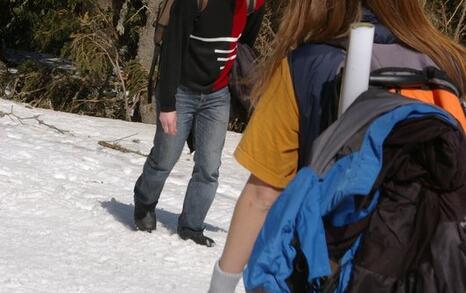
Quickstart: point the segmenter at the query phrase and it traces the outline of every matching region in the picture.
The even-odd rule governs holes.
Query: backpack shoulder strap
[[[156,23],[161,25],[163,26],[167,26],[169,22],[171,10],[171,6],[172,7],[175,0],[163,0],[160,4],[157,17],[156,18]]]
[[[160,3],[156,18],[153,24],[156,30],[154,37],[156,43],[160,44],[162,40],[165,27],[167,27],[170,19],[171,9],[175,0],[164,0]],[[204,11],[208,4],[208,0],[197,0],[198,7],[200,12]]]
[[[247,0],[248,11],[248,15],[249,15],[255,12],[256,0]]]
[[[155,29],[154,38],[155,43],[159,45],[161,44],[165,27],[168,25],[170,19],[171,7],[172,7],[175,0],[162,0],[164,1],[160,2],[156,17],[154,22],[153,25]]]

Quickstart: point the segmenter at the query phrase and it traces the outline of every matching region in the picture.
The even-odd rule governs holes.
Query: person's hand
[[[166,134],[173,135],[175,135],[177,131],[177,120],[176,111],[171,111],[173,112],[160,112],[159,119],[161,123],[163,130]]]

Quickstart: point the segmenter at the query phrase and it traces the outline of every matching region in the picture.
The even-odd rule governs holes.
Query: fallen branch
[[[139,133],[135,133],[121,138],[116,139],[111,142],[115,143],[121,141],[134,136],[138,134]]]
[[[459,42],[461,39],[461,37],[465,28],[464,23],[466,16],[466,1],[462,0],[460,4],[457,9],[459,8],[462,3],[462,11],[455,31],[454,36],[455,41]],[[456,15],[456,11],[455,9],[455,13]]]
[[[61,129],[53,125],[44,122],[43,120],[39,119],[40,115],[36,115],[28,117],[21,117],[13,113],[13,106],[11,106],[11,109],[9,113],[1,111],[0,112],[0,118],[2,118],[6,116],[11,120],[14,122],[18,122],[23,125],[25,120],[33,120],[37,121],[39,125],[43,125],[56,131],[63,135],[67,134],[72,135],[70,131],[64,130]]]
[[[36,119],[40,125],[44,125],[62,134],[71,134],[70,131],[64,130],[62,130],[53,125],[48,124],[44,122],[44,121],[37,118]]]
[[[149,156],[138,151],[136,151],[126,148],[122,146],[117,143],[113,143],[105,141],[100,141],[97,143],[101,146],[115,150],[125,153],[131,153],[139,155],[145,157]]]
[[[1,111],[0,112],[0,118],[2,118],[6,116],[12,121],[15,122],[19,122],[20,124],[24,125],[23,120],[37,119],[38,115],[29,117],[20,117],[13,113],[13,106],[11,106],[11,109],[9,113]],[[15,119],[13,119],[14,117]],[[16,119],[16,121],[14,120]]]

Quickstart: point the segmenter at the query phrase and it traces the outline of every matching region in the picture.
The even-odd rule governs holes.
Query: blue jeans
[[[194,126],[194,144],[195,148],[193,173],[188,185],[184,201],[183,209],[178,221],[178,227],[199,231],[204,229],[204,220],[215,196],[218,185],[219,169],[221,162],[221,156],[226,134],[229,119],[230,99],[230,94],[227,87],[209,94],[194,93],[188,89],[181,87],[177,89],[176,100],[177,124],[177,132],[174,136],[165,134],[158,118],[156,132],[152,149],[144,165],[142,173],[136,183],[134,190],[135,201],[145,204],[157,203],[166,180],[180,156],[188,136]]]

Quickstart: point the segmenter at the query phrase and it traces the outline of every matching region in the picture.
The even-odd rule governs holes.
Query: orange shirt
[[[298,160],[299,134],[299,113],[288,63],[287,59],[284,59],[270,81],[270,85],[259,101],[251,118],[240,142],[235,152],[235,156],[239,163],[247,169],[258,178],[272,186],[278,188],[284,188],[297,172]]]

